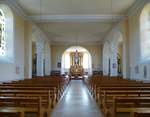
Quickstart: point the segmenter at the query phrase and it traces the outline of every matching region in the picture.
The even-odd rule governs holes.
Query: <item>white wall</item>
[[[45,67],[46,73],[45,75],[50,75],[51,66],[50,53],[50,42],[46,35],[44,34],[36,24],[32,23],[26,23],[29,24],[25,26],[27,26],[26,31],[26,44],[27,50],[25,55],[26,57],[25,65],[26,63],[25,72],[26,70],[25,74],[26,78],[31,78],[32,76],[32,41],[34,40],[36,44],[37,50],[36,49],[37,55],[37,76],[42,76],[44,75],[43,68],[44,70],[43,61],[45,58],[46,62],[47,62]],[[45,46],[47,47],[45,51]]]
[[[24,20],[20,17],[18,17],[14,12],[14,61],[11,63],[0,63],[0,81],[9,81],[19,79],[23,79],[24,77]]]
[[[33,23],[28,21],[26,21],[15,13],[15,12],[12,11],[14,16],[14,60],[10,63],[0,63],[0,82],[5,81],[9,81],[21,79],[27,78],[31,78],[32,76],[32,38],[35,33],[39,38],[39,34],[42,38],[40,39],[45,43],[47,44],[46,49],[45,58],[47,63],[46,64],[46,75],[49,75],[50,73],[51,66],[50,63],[50,43],[48,39],[44,33]]]
[[[149,1],[145,2],[145,4],[141,6],[141,7],[136,13],[129,17],[129,52],[130,68],[130,78],[133,79],[146,80],[150,80],[150,64],[149,62],[143,63],[140,61],[141,56],[140,51],[140,41],[141,37],[140,32],[140,16],[142,11],[144,7],[148,2]],[[147,68],[147,76],[148,77],[144,78],[144,66],[148,67]]]
[[[80,44],[79,46],[80,46],[88,50],[91,55],[92,58],[93,70],[98,70],[98,71],[102,70],[102,45],[84,45]],[[52,65],[51,69],[54,70],[61,70],[61,68],[58,68],[57,65],[58,62],[61,62],[62,56],[66,49],[67,49],[72,46],[75,46],[73,45],[67,45],[63,44],[65,45],[61,44],[63,45],[51,45],[51,58],[52,56],[51,61],[51,65]]]
[[[116,76],[118,75],[117,68],[118,70],[117,57],[118,47],[120,42],[124,44],[122,44],[123,48],[122,50],[123,56],[123,63],[122,61],[123,65],[123,77],[125,78],[129,78],[129,72],[126,70],[129,69],[128,64],[129,66],[128,57],[128,43],[127,45],[128,39],[126,25],[127,25],[126,21],[124,21],[119,23],[108,33],[108,34],[104,40],[106,41],[104,41],[103,52],[103,74],[105,75],[109,75],[108,73],[109,69],[109,59],[110,57],[110,76]]]
[[[123,73],[123,77],[126,78],[141,80],[150,80],[150,62],[144,62],[146,63],[141,62],[141,58],[140,41],[141,37],[140,32],[140,17],[142,10],[146,4],[150,3],[148,0],[143,0],[146,1],[137,8],[140,8],[136,11],[127,19],[123,21],[122,21],[112,29],[112,30],[107,36],[105,39],[105,41],[104,45],[109,42],[110,46],[111,46],[112,41],[117,42],[114,37],[113,39],[112,36],[113,38],[112,31],[114,35],[116,31],[117,31],[121,32],[123,37]],[[145,79],[144,76],[144,65],[147,69],[147,76]],[[107,66],[104,65],[107,63],[103,62],[104,71],[106,68],[107,70]],[[103,55],[104,59],[108,56],[107,55]],[[103,51],[106,51],[104,47]],[[104,52],[103,54],[105,54]],[[112,58],[113,60],[113,57]]]

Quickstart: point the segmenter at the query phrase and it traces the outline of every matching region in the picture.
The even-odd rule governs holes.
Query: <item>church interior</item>
[[[150,0],[0,0],[0,117],[150,117],[150,32]]]

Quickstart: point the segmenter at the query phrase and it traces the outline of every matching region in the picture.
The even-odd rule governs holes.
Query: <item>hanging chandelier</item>
[[[76,65],[77,65],[79,61],[79,57],[77,47],[78,49],[78,37],[76,35],[76,47],[75,54],[74,59],[75,57],[74,61]]]
[[[112,17],[111,18],[112,22],[111,20],[111,29],[113,29],[113,24],[115,20],[114,19],[113,14],[114,16],[113,9],[113,0],[111,0],[110,3],[110,12]]]

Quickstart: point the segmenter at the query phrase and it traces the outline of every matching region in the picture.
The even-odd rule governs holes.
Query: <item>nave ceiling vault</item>
[[[113,25],[114,25],[121,20],[126,19],[126,15],[133,5],[139,3],[139,0],[121,0],[123,1],[117,0],[84,0],[32,0],[5,0],[7,1],[18,9],[21,9],[19,10],[25,17],[25,19],[34,21],[46,35],[50,40],[53,44],[66,43],[71,44],[75,44],[75,43],[77,39],[79,44],[88,43],[100,44],[111,29]],[[112,4],[112,9],[111,7]]]

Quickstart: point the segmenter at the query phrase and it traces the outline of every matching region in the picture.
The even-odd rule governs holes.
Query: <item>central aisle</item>
[[[54,110],[51,117],[103,117],[101,112],[100,111],[100,110],[96,104],[96,103],[92,97],[90,96],[86,87],[82,81],[78,80],[72,80],[70,83],[70,85],[67,90],[66,94],[64,96],[57,105]]]

